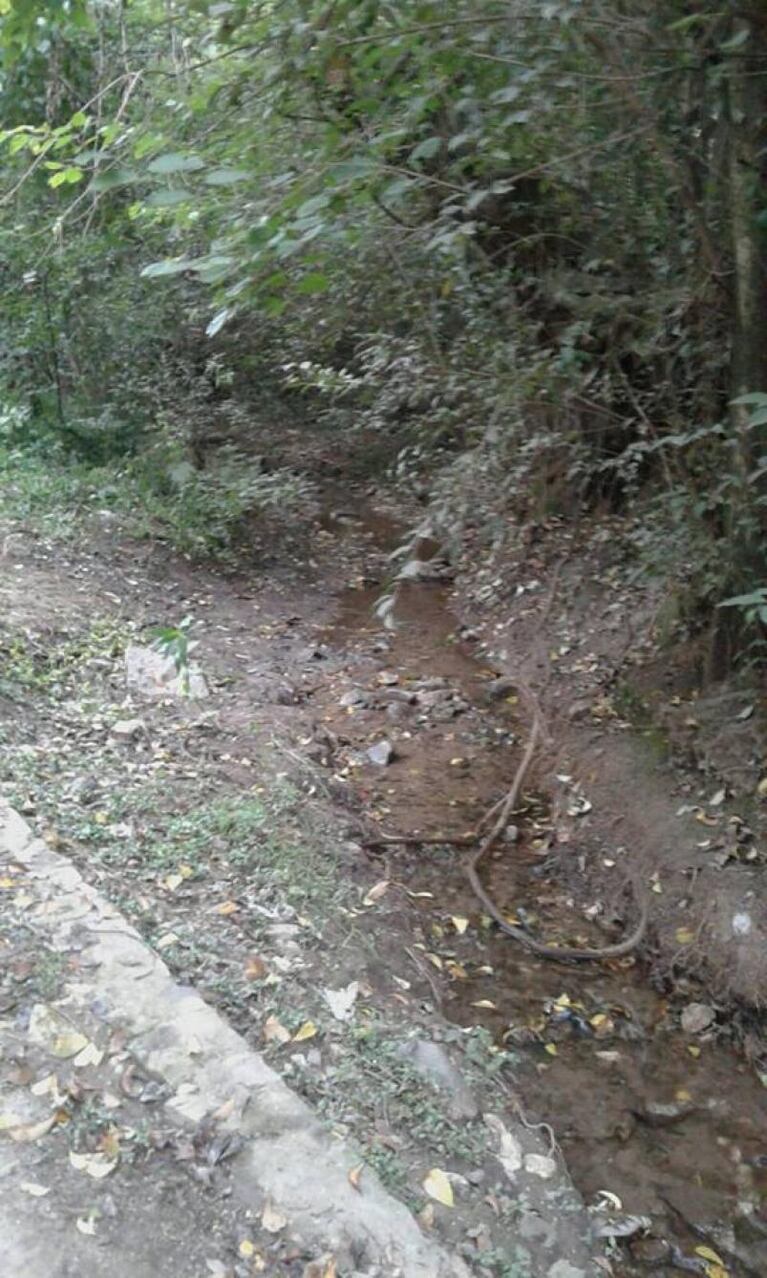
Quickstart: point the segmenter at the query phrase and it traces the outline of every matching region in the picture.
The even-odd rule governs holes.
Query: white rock
[[[144,721],[139,718],[133,719],[119,720],[113,724],[110,730],[112,736],[125,739],[131,739],[142,734],[145,729]]]
[[[140,645],[128,645],[125,654],[126,681],[129,689],[139,695],[151,698],[177,697],[183,699],[200,699],[210,695],[207,683],[198,665],[192,661],[186,670],[178,671],[173,659],[154,648]]]

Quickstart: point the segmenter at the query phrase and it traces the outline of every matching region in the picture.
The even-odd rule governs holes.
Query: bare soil
[[[93,530],[86,544],[64,547],[18,530],[8,539],[0,579],[4,790],[137,923],[183,980],[193,982],[262,1048],[266,1014],[295,1029],[315,1014],[318,987],[359,979],[370,1002],[417,1021],[419,1005],[441,1013],[449,1043],[471,1029],[504,1053],[502,1081],[530,1120],[550,1123],[587,1204],[616,1195],[622,1215],[650,1218],[615,1249],[614,1274],[713,1272],[710,1251],[729,1275],[767,1273],[765,1066],[758,1008],[765,985],[764,900],[756,791],[760,742],[717,754],[715,734],[698,729],[713,702],[676,667],[664,672],[652,626],[660,601],[627,582],[606,541],[567,546],[564,566],[555,545],[491,574],[407,583],[399,592],[394,632],[384,630],[373,613],[404,514],[378,494],[335,486],[299,560],[275,550],[269,568],[227,574],[182,562],[162,547],[127,542],[115,531]],[[491,926],[465,883],[465,848],[442,844],[365,849],[370,834],[462,835],[507,790],[531,725],[514,685],[496,697],[494,680],[504,673],[538,690],[548,732],[507,837],[483,867],[493,897],[512,920],[553,944],[602,945],[619,939],[634,918],[625,886],[629,861],[651,897],[650,927],[641,949],[624,960],[575,968],[537,960]],[[128,637],[146,638],[150,624],[175,624],[190,611],[195,617],[199,659],[214,688],[211,701],[151,710],[126,703],[119,658]],[[356,1131],[362,1105],[370,1149],[405,1198],[411,1190],[398,1164],[410,1115],[391,1099],[366,1110],[346,1062],[280,1061],[278,1045],[266,1045],[291,1079],[331,1120]],[[303,874],[276,856],[274,873],[258,886],[219,823],[200,831],[191,818],[196,804],[234,797],[264,803],[268,819],[261,834],[242,829],[244,844],[277,825],[309,856]],[[287,942],[280,968],[269,969],[269,930],[284,923],[309,935],[300,963]],[[749,688],[727,690],[727,719],[753,733]],[[115,742],[109,724],[139,713],[148,731],[130,744]],[[392,761],[378,766],[365,752],[385,742]],[[696,732],[693,758],[674,744],[685,733]],[[668,708],[670,726],[659,728],[655,696]],[[732,930],[737,917],[748,917],[748,932]],[[689,1008],[707,1009],[693,1029]],[[373,1090],[383,1077],[368,1061]],[[281,784],[293,797],[274,801]]]

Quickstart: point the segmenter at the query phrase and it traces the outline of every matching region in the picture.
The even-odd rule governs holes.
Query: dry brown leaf
[[[291,1037],[290,1031],[285,1028],[274,1015],[270,1015],[266,1020],[264,1024],[264,1036],[267,1041],[273,1041],[283,1043],[290,1041]]]
[[[363,905],[370,906],[374,904],[387,892],[390,885],[390,880],[383,879],[372,886],[363,899]]]
[[[215,912],[221,915],[228,916],[238,911],[240,908],[236,901],[228,900],[221,903],[215,907]]]
[[[21,1190],[30,1196],[36,1198],[40,1198],[45,1196],[50,1192],[50,1188],[34,1182],[25,1181],[20,1184]]]
[[[69,1158],[70,1164],[77,1170],[83,1171],[93,1179],[100,1180],[109,1175],[117,1167],[117,1160],[111,1159],[104,1153],[81,1153],[70,1151]]]
[[[287,1224],[287,1218],[280,1213],[268,1200],[262,1212],[261,1222],[262,1226],[267,1232],[274,1233],[280,1232]]]
[[[75,1057],[73,1063],[76,1068],[83,1068],[90,1065],[95,1066],[100,1065],[104,1057],[104,1051],[100,1049],[91,1040]]]
[[[360,1181],[364,1168],[364,1164],[362,1163],[348,1171],[347,1178],[352,1187],[359,1192],[361,1192],[360,1185]]]
[[[435,1212],[433,1203],[427,1202],[418,1214],[417,1218],[422,1228],[429,1230],[433,1228],[435,1221]]]
[[[252,955],[248,957],[245,965],[243,974],[248,981],[253,981],[260,980],[267,976],[269,970],[265,961],[259,955]]]
[[[57,1115],[53,1114],[46,1118],[34,1123],[8,1127],[6,1132],[15,1143],[30,1143],[39,1139],[50,1131],[57,1121]]]
[[[179,941],[179,937],[175,932],[171,931],[159,938],[155,944],[155,948],[159,950],[163,950],[175,944]]]
[[[229,1118],[234,1111],[236,1103],[235,1098],[231,1097],[215,1110],[211,1116],[212,1121],[217,1122],[222,1122]]]

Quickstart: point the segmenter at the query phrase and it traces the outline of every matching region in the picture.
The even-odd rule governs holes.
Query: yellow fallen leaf
[[[238,1250],[238,1254],[244,1259],[248,1259],[254,1256],[256,1248],[253,1242],[249,1239],[244,1239],[239,1243]]]
[[[605,1023],[609,1017],[604,1013],[599,1013],[591,1017],[589,1023],[593,1028],[597,1029]]]
[[[287,1218],[284,1216],[268,1201],[263,1210],[261,1220],[262,1227],[270,1233],[277,1233],[287,1225]]]
[[[163,881],[166,888],[171,891],[174,891],[183,883],[184,879],[180,873],[168,874]]]
[[[422,1182],[423,1188],[428,1196],[447,1208],[452,1208],[454,1204],[454,1198],[452,1186],[446,1173],[441,1168],[432,1168]]]
[[[91,1045],[87,1037],[75,1030],[63,1032],[56,1037],[48,1049],[55,1058],[64,1059],[79,1055],[84,1049]]]
[[[695,1247],[694,1251],[697,1256],[704,1260],[709,1261],[724,1268],[725,1263],[719,1255],[712,1249],[705,1245],[700,1245]]]
[[[4,877],[0,877],[0,889],[8,889],[13,888],[17,886],[15,880],[6,876],[2,876]]]
[[[454,979],[467,979],[468,974],[464,966],[455,960],[448,960],[445,965],[450,975]]]
[[[289,1042],[291,1037],[290,1031],[273,1015],[269,1015],[264,1024],[264,1036],[267,1041],[275,1041],[281,1043]]]
[[[456,931],[461,935],[465,933],[469,925],[469,919],[461,916],[451,916],[451,921]]]
[[[347,1178],[352,1187],[359,1192],[361,1192],[360,1185],[361,1176],[364,1169],[364,1164],[361,1163],[349,1171]]]
[[[373,905],[376,902],[386,893],[390,885],[390,880],[381,880],[371,887],[363,899],[363,904],[367,906]]]
[[[481,999],[476,1001],[472,1002],[471,1006],[478,1008],[489,1009],[495,1010],[496,1006],[490,999]]]
[[[692,943],[695,939],[695,935],[694,931],[686,927],[679,927],[675,933],[675,937],[678,943],[684,945]]]
[[[757,790],[757,794],[761,797],[767,797],[767,775],[759,783]]]
[[[215,912],[221,915],[228,916],[238,911],[239,907],[235,901],[228,900],[221,903],[215,907]]]
[[[193,867],[187,864],[180,864],[178,867],[178,872],[184,880],[193,877],[195,872]]]
[[[444,965],[441,957],[433,952],[427,952],[426,957],[438,970],[442,970]]]
[[[690,1044],[687,1048],[689,1054],[695,1058],[699,1057],[701,1053],[701,1049],[699,1046]]]
[[[311,1021],[306,1021],[293,1036],[293,1042],[300,1042],[314,1037],[317,1033],[317,1026]]]
[[[553,1043],[548,1043],[544,1045],[544,1049],[548,1054],[552,1056],[557,1056],[558,1052],[557,1046]]]
[[[675,1093],[675,1099],[680,1102],[688,1102],[692,1101],[692,1094],[685,1088],[678,1088]]]

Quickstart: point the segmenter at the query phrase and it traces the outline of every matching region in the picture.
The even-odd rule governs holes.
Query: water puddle
[[[684,1034],[678,1024],[684,1000],[654,991],[633,958],[573,968],[538,960],[488,925],[464,875],[465,848],[431,846],[386,848],[386,872],[409,888],[422,913],[428,962],[441,969],[444,1015],[461,1026],[481,1026],[514,1055],[514,1068],[528,1116],[551,1123],[582,1195],[590,1204],[604,1191],[617,1196],[626,1214],[652,1217],[652,1231],[625,1251],[624,1274],[697,1272],[723,1278],[695,1248],[705,1246],[722,1258],[724,1274],[767,1274],[767,1111],[764,1090],[750,1065],[721,1036]],[[458,834],[471,829],[488,806],[509,788],[526,730],[512,699],[487,706],[488,672],[457,637],[446,586],[430,581],[404,583],[398,595],[395,632],[385,635],[372,610],[380,592],[381,550],[396,544],[397,526],[391,519],[365,516],[364,535],[373,568],[339,596],[336,620],[322,637],[342,661],[319,694],[318,709],[336,738],[367,812],[385,832]],[[592,926],[552,872],[534,835],[547,824],[545,809],[530,796],[517,843],[501,843],[483,873],[503,912],[529,923],[541,937],[605,945],[605,932]],[[364,751],[385,740],[395,753],[388,767],[369,764]],[[689,1259],[692,1269],[678,1269],[663,1250],[662,1239],[671,1240]],[[326,535],[345,537],[347,524],[328,517]]]

